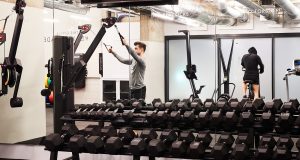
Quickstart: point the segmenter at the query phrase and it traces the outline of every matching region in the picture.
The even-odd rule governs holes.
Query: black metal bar
[[[72,160],[80,160],[80,158],[79,153],[76,153],[72,152]]]
[[[62,93],[64,94],[70,87],[70,86],[75,80],[77,76],[88,62],[91,57],[102,39],[104,36],[106,32],[106,29],[103,25],[99,31],[91,44],[86,52],[82,57],[82,60],[79,61],[75,63],[75,65],[73,69],[72,75],[70,75],[70,77],[65,85],[64,85]]]
[[[271,81],[272,85],[272,99],[275,98],[275,88],[276,90],[275,85],[275,73],[276,75],[275,70],[275,39],[276,38],[272,37],[272,83]]]
[[[133,160],[140,160],[140,156],[133,155]]]
[[[11,64],[14,64],[15,59],[17,51],[19,40],[21,32],[23,21],[23,14],[19,14],[17,15],[16,24],[14,30],[13,36],[10,49],[9,55],[9,59]]]
[[[237,39],[254,38],[264,38],[281,37],[300,37],[300,33],[296,32],[294,33],[275,33],[257,34],[226,34],[208,35],[191,35],[190,38],[193,39],[212,39],[216,38],[227,39]],[[176,40],[185,39],[185,36],[179,35],[175,35],[177,36],[166,36],[164,37],[168,40]]]
[[[15,86],[13,96],[13,98],[17,98],[18,90],[19,90],[19,86],[22,74],[22,69],[21,72],[17,72],[17,77]]]
[[[190,37],[190,33],[188,32],[184,33],[186,34],[186,40],[187,54],[187,66],[190,67],[192,66],[191,57],[191,50]]]
[[[149,160],[155,160],[155,157],[151,156],[149,156]]]
[[[63,86],[67,85],[67,81],[68,83],[71,79],[71,77],[73,73],[74,59],[74,53],[73,48],[74,50],[73,43],[73,38],[69,38],[65,44],[67,48],[66,47],[66,52],[63,52],[63,58],[64,56],[63,63],[62,74],[62,78]],[[63,114],[67,113],[73,110],[74,106],[74,85],[75,81],[73,81],[73,83],[68,84],[71,87],[64,93],[63,97],[64,99],[63,105],[64,104]]]
[[[166,103],[169,99],[169,41],[166,37],[165,40],[165,68],[164,72],[165,76],[165,101]]]
[[[103,78],[103,53],[99,53],[99,73]]]
[[[58,151],[51,151],[50,156],[50,160],[57,160],[58,155]]]
[[[231,68],[232,57],[233,53],[234,44],[234,40],[233,38],[230,52],[230,54],[227,66],[228,77],[229,77]]]
[[[74,52],[76,52],[79,45],[83,37],[83,35],[81,31],[79,31],[79,33],[74,43]]]
[[[219,97],[221,92],[221,88],[220,85],[222,84],[221,81],[221,57],[220,55],[221,51],[220,53],[221,47],[220,48],[221,44],[221,40],[219,37],[217,40],[217,77],[218,75],[217,83],[218,87],[217,91],[218,93],[218,97]],[[212,98],[214,98],[215,93],[214,93]]]
[[[100,42],[104,36],[106,32],[106,29],[103,25],[101,28],[94,39],[92,43],[89,47],[85,54],[83,56],[82,60],[86,63],[87,63],[96,49]]]
[[[65,53],[72,52],[73,50],[73,37],[55,36],[53,39],[53,81],[54,101],[54,106],[53,104],[54,112],[53,116],[54,124],[54,133],[59,133],[64,122],[60,120],[64,113],[66,113],[65,107],[64,98],[62,94],[62,61],[64,54]],[[67,78],[66,75],[64,75],[65,79]],[[74,53],[69,53],[72,54]]]

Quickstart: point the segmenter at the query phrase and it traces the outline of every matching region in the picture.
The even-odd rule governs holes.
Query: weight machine
[[[186,35],[186,39],[187,55],[187,61],[186,70],[184,72],[186,77],[189,81],[191,86],[192,91],[192,95],[190,97],[192,100],[199,97],[198,95],[200,94],[202,90],[205,86],[206,85],[201,85],[199,89],[197,90],[195,86],[194,80],[197,80],[196,71],[196,65],[192,64],[191,59],[191,51],[190,38],[190,34],[188,30],[180,30],[177,32],[181,33],[181,32],[185,34]]]
[[[13,35],[11,44],[10,49],[9,56],[4,58],[4,60],[3,64],[1,64],[2,73],[1,78],[2,76],[2,89],[0,92],[0,96],[6,95],[8,92],[8,87],[13,88],[11,87],[15,87],[14,90],[13,96],[10,100],[10,103],[11,107],[22,107],[23,103],[23,102],[22,98],[17,96],[23,68],[20,60],[16,58],[16,55],[19,41],[22,28],[23,20],[24,6],[25,8],[26,4],[24,0],[17,0],[15,5],[14,10],[17,14],[17,17]],[[0,43],[4,43],[6,39],[6,35],[3,31],[0,35],[1,42]],[[8,16],[5,21],[5,25],[8,18]]]
[[[300,59],[295,59],[293,63],[294,64],[294,68],[292,69],[288,68],[290,69],[287,69],[287,73],[286,73],[284,78],[282,79],[286,81],[286,87],[287,97],[287,101],[289,101],[290,100],[289,89],[288,77],[292,75],[300,76]]]
[[[218,65],[219,71],[219,73],[218,74],[220,78],[221,74],[221,69],[223,72],[223,76],[224,76],[222,84],[221,82],[220,81],[218,87],[213,93],[212,98],[212,100],[216,93],[218,93],[218,99],[220,98],[224,98],[228,100],[233,96],[236,86],[235,84],[230,82],[230,75],[232,58],[234,45],[234,39],[232,39],[231,48],[227,65],[225,63],[224,57],[222,49],[221,39],[216,40],[218,41],[218,61],[219,67]],[[232,93],[230,95],[230,85],[234,86],[233,87]],[[224,91],[221,95],[221,87],[222,85],[224,86],[223,91]]]
[[[61,36],[55,36],[53,40],[53,71],[52,69],[53,77],[53,81],[54,103],[54,132],[58,134],[63,125],[63,121],[60,118],[65,114],[73,110],[74,106],[74,83],[78,77],[84,70],[89,60],[104,36],[107,28],[109,28],[113,26],[118,19],[114,17],[110,17],[108,18],[102,19],[103,24],[101,28],[98,32],[96,36],[91,44],[85,54],[82,55],[78,61],[74,62],[74,46],[74,42],[73,37]]]

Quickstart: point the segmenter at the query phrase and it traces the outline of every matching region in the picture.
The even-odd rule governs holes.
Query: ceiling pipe
[[[152,9],[161,11],[161,12],[172,15],[177,16],[189,18],[195,20],[197,20],[208,25],[227,25],[231,26],[237,23],[235,19],[230,17],[226,17],[214,15],[205,10],[206,9],[199,5],[188,5],[184,4],[186,5],[163,6],[159,6],[151,7]]]
[[[229,17],[220,16],[212,14],[208,12],[201,6],[190,6],[184,5],[179,7],[179,9],[183,11],[189,18],[193,18],[198,20],[208,25],[225,25],[232,26],[236,24],[236,19]]]
[[[288,16],[292,19],[300,19],[300,9],[296,6],[289,0],[275,0],[275,2],[287,12]]]
[[[232,17],[237,19],[241,22],[247,22],[249,18],[247,13],[244,13],[237,10],[231,7],[230,7],[226,4],[226,0],[217,0],[217,5],[221,13],[225,14],[226,15],[232,16]]]
[[[87,13],[87,12],[91,9],[87,7],[77,6],[74,4],[67,4],[63,1],[51,0],[44,0],[44,7],[52,9],[57,9],[65,11],[74,13],[79,14],[86,15]]]
[[[255,3],[250,0],[235,0],[238,2],[247,7],[252,11],[257,14],[259,14],[265,17],[265,19],[270,20],[278,21],[278,17],[277,17],[269,11],[264,8],[261,6]]]

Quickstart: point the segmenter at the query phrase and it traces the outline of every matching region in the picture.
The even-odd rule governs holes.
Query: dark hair
[[[135,47],[137,44],[139,47],[144,49],[145,52],[146,50],[146,44],[142,42],[138,41],[134,43]]]
[[[249,48],[248,52],[253,54],[257,54],[257,51],[255,47],[250,47],[252,48]]]

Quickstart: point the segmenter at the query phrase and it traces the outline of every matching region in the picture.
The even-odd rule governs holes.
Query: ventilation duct
[[[278,18],[272,14],[272,13],[261,6],[255,3],[250,0],[235,0],[237,1],[250,9],[250,10],[259,15],[259,14],[265,17],[265,19],[270,20],[278,21]]]
[[[300,9],[296,6],[289,0],[275,0],[275,2],[287,12],[288,16],[292,19],[300,19]]]
[[[201,6],[199,5],[188,5],[184,4],[186,5],[167,6],[159,6],[151,7],[151,9],[158,10],[163,13],[168,14],[171,16],[173,15],[176,19],[176,16],[184,17],[199,21],[208,25],[229,25],[231,26],[235,24],[236,22],[237,21],[233,18],[229,17],[225,17],[214,15],[210,13]]]
[[[79,14],[85,15],[90,9],[87,7],[78,6],[75,4],[67,4],[63,1],[51,0],[44,0],[44,7],[52,9],[57,9],[65,11],[74,13]]]
[[[230,7],[226,4],[226,0],[217,0],[219,11],[220,9],[221,13],[231,16],[234,18],[238,19],[242,22],[244,22],[248,21],[248,14],[244,13],[241,12],[231,7]]]

